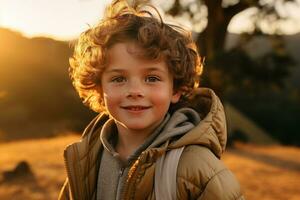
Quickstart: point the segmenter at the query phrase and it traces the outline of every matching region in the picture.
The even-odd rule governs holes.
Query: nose
[[[134,80],[136,81],[132,81],[128,84],[127,97],[132,98],[137,98],[144,97],[144,93],[142,83],[138,82],[140,81]]]

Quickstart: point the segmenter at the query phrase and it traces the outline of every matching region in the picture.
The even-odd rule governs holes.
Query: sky
[[[80,33],[87,29],[89,25],[93,25],[101,18],[104,9],[107,4],[111,2],[111,0],[0,0],[0,26],[21,32],[27,37],[44,36],[51,37],[60,40],[69,40],[78,37]],[[244,13],[235,17],[230,24],[229,31],[238,33],[240,31],[249,29],[249,22],[247,19],[247,12]],[[297,19],[299,23],[288,23],[284,25],[284,29],[289,35],[300,31],[300,10],[290,9],[289,12]]]
[[[63,40],[76,37],[90,25],[94,25],[102,15],[104,8],[109,2],[109,0],[0,0],[0,26],[5,27],[22,32],[25,36],[31,37],[36,36],[48,36]]]

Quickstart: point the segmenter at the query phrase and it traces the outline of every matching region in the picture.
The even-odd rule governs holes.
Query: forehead
[[[146,50],[142,48],[134,42],[126,42],[122,43],[117,43],[112,46],[108,51],[108,61],[107,68],[131,68],[140,69],[151,68],[152,70],[159,69],[162,71],[167,71],[168,73],[168,68],[164,59],[148,59],[143,57],[143,55]]]
[[[145,51],[143,48],[142,48],[135,42],[127,41],[129,42],[120,42],[113,45],[108,49],[108,54],[109,58],[115,59],[116,57],[129,56],[127,55],[133,56],[137,58],[142,58],[142,56]]]

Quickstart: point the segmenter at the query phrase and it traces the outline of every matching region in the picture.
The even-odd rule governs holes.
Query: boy
[[[176,199],[243,199],[239,186],[235,178],[219,159],[225,148],[226,138],[226,126],[223,108],[217,96],[209,89],[197,89],[197,79],[202,71],[200,59],[190,34],[177,27],[166,24],[152,16],[150,12],[139,10],[141,5],[129,6],[125,0],[119,0],[112,3],[107,9],[103,20],[95,27],[88,30],[81,35],[76,46],[73,57],[70,61],[70,73],[73,83],[84,103],[97,112],[102,113],[93,120],[84,131],[81,141],[67,147],[64,154],[68,177],[58,199],[95,199],[99,200],[122,199],[163,199],[155,191],[155,165],[157,160],[168,151],[176,148],[185,147],[180,157],[177,170],[176,185]]]

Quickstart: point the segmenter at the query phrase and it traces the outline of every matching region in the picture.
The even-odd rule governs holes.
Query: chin
[[[141,130],[141,131],[147,128],[148,127],[143,126],[145,125],[139,125],[141,126],[134,124],[136,125],[125,125],[126,128],[132,130],[136,130],[137,131]]]

